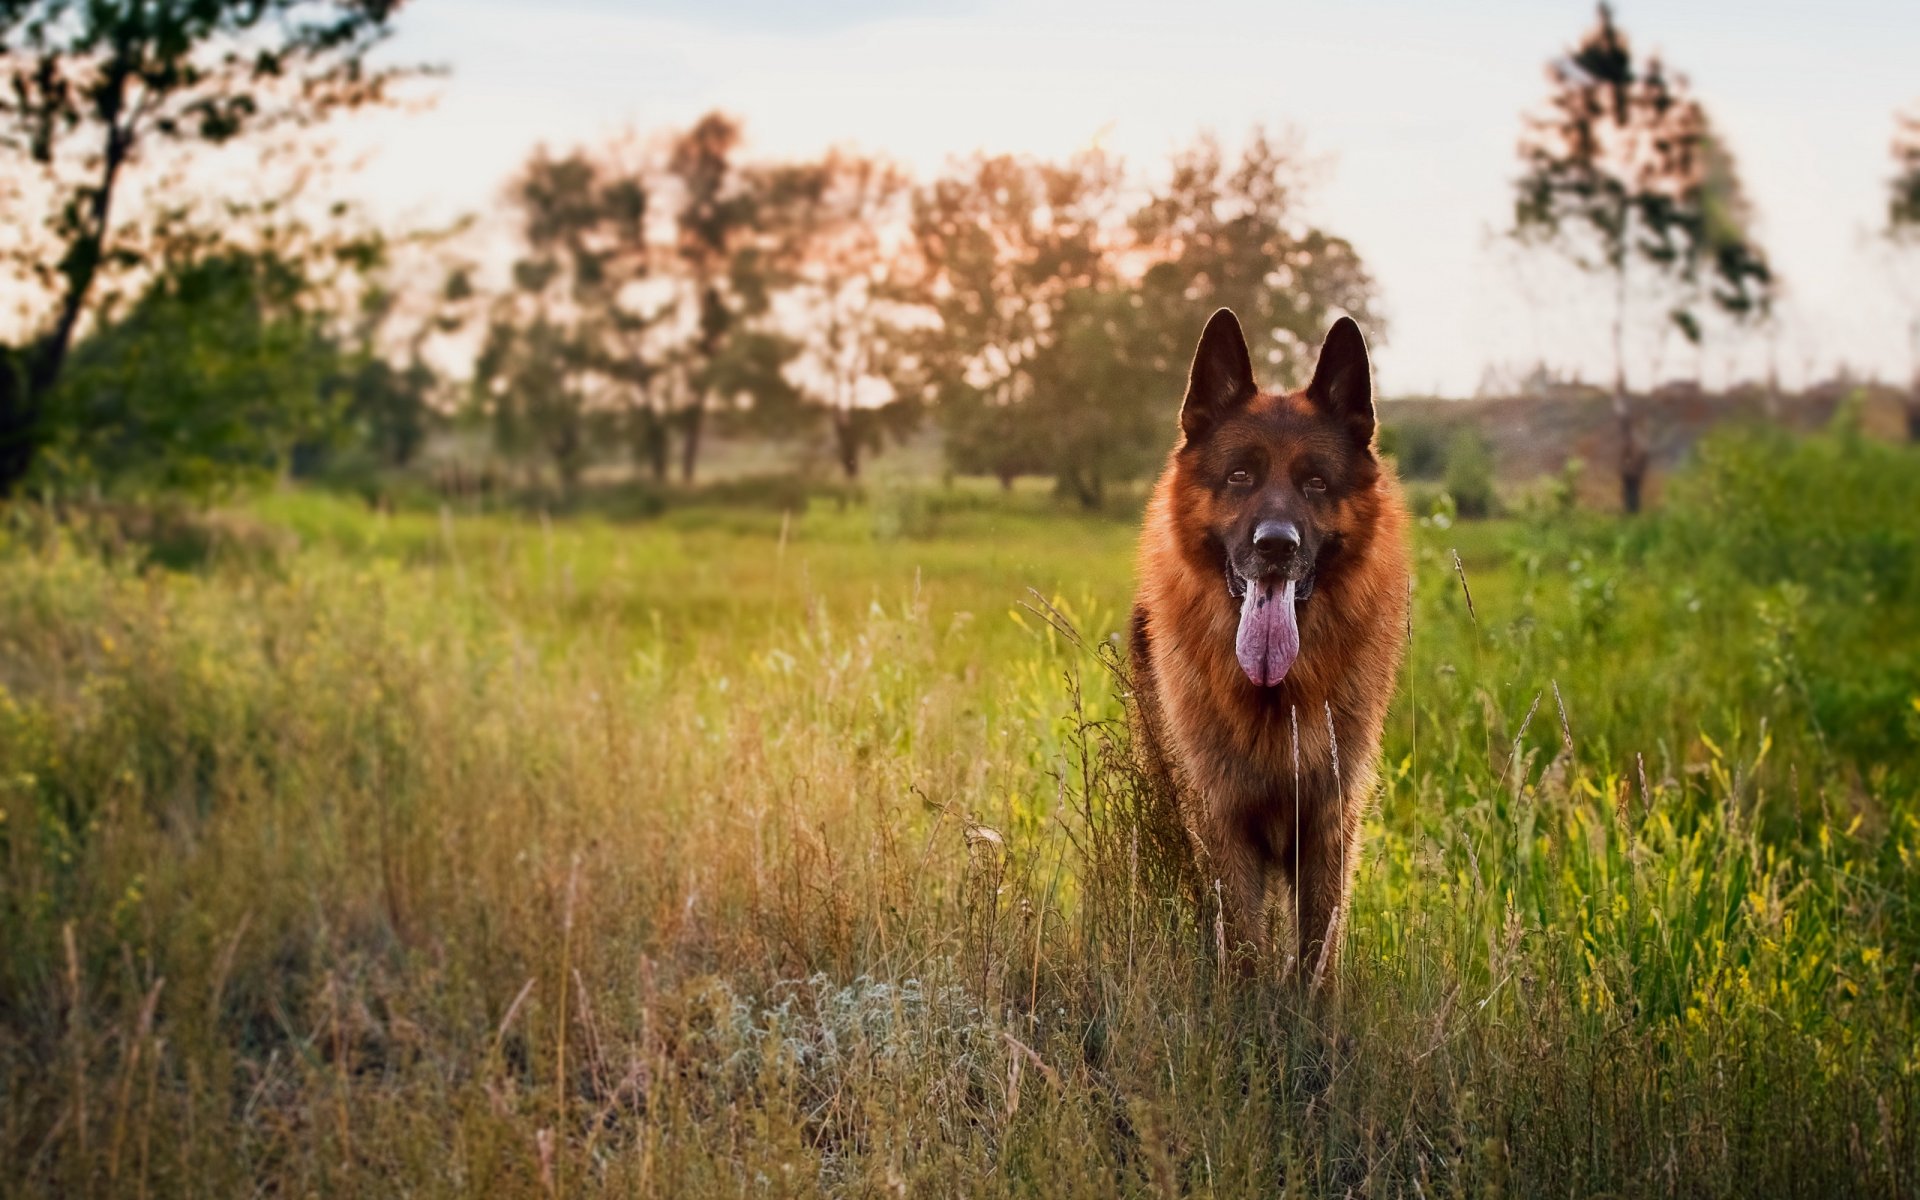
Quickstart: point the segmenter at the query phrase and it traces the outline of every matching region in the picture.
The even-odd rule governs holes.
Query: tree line
[[[1098,505],[1109,482],[1137,477],[1164,449],[1166,407],[1182,379],[1193,329],[1221,304],[1240,311],[1272,372],[1288,377],[1336,311],[1373,319],[1374,287],[1351,245],[1300,215],[1298,153],[1258,129],[1234,153],[1204,136],[1177,157],[1167,181],[1151,188],[1097,149],[1058,162],[1013,155],[978,155],[921,184],[886,160],[841,150],[801,163],[742,160],[739,125],[716,112],[668,141],[652,160],[618,165],[609,155],[536,153],[510,189],[520,219],[512,282],[486,306],[484,342],[473,374],[476,406],[491,417],[501,447],[537,450],[567,484],[579,477],[595,422],[620,433],[641,470],[693,480],[703,432],[714,418],[766,435],[825,435],[848,480],[884,438],[934,416],[955,469],[1002,478],[1045,473],[1086,505]]]
[[[432,429],[456,419],[486,432],[500,458],[574,491],[589,464],[620,456],[646,477],[693,482],[713,431],[824,443],[849,481],[884,442],[934,421],[952,469],[1002,479],[1045,474],[1079,503],[1098,507],[1110,485],[1148,474],[1164,452],[1194,332],[1216,306],[1236,310],[1267,379],[1295,381],[1332,317],[1347,312],[1380,338],[1379,290],[1352,244],[1310,219],[1302,201],[1310,173],[1297,143],[1258,128],[1232,146],[1205,134],[1150,173],[1095,148],[1061,160],[979,153],[922,180],[882,157],[840,148],[800,162],[752,157],[740,123],[721,111],[654,139],[533,154],[509,184],[510,247],[468,239],[458,262],[459,237],[391,236],[289,198],[224,202],[209,214],[128,189],[130,171],[318,126],[334,114],[385,102],[411,69],[370,65],[399,5],[358,0],[231,0],[191,4],[20,0],[0,4],[0,150],[36,181],[12,196],[38,234],[12,249],[13,274],[44,304],[27,339],[0,355],[0,496],[40,479],[139,480],[207,488],[237,473],[312,470],[349,460],[391,469],[414,461]],[[1637,509],[1648,467],[1649,419],[1626,386],[1628,330],[1659,326],[1694,344],[1766,324],[1779,288],[1729,150],[1682,74],[1635,49],[1605,4],[1590,29],[1549,63],[1546,104],[1523,117],[1511,237],[1593,274],[1607,305],[1623,506]],[[1920,117],[1898,120],[1886,237],[1893,250],[1920,253]],[[460,349],[466,367],[430,366],[429,344]],[[1909,424],[1920,438],[1920,369]]]

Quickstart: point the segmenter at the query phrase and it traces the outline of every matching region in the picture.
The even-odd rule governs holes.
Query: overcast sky
[[[930,3],[556,0],[418,0],[404,8],[392,53],[450,67],[433,111],[381,121],[381,148],[357,183],[384,216],[429,220],[497,205],[503,180],[537,142],[559,147],[687,122],[717,105],[744,119],[751,152],[789,158],[837,144],[884,152],[924,174],[974,149],[1062,155],[1098,141],[1148,172],[1203,128],[1230,140],[1257,122],[1295,129],[1326,166],[1310,203],[1315,220],[1352,240],[1377,276],[1390,326],[1378,360],[1385,390],[1471,392],[1487,366],[1546,362],[1606,377],[1595,302],[1571,295],[1551,269],[1522,267],[1495,236],[1509,217],[1520,114],[1542,103],[1544,63],[1592,22],[1592,6],[1572,0],[1225,4],[1193,16],[1193,4],[934,2]],[[1872,233],[1883,223],[1894,110],[1920,104],[1920,2],[1912,0],[1628,0],[1617,12],[1638,49],[1657,51],[1690,79],[1739,160],[1765,242],[1789,291],[1773,353],[1789,382],[1845,364],[1900,379],[1908,370],[1907,318]],[[1769,352],[1756,340],[1737,365],[1723,347],[1706,353],[1707,380],[1765,371]],[[1654,347],[1636,348],[1639,375],[1654,370]],[[1662,374],[1691,373],[1669,345]]]

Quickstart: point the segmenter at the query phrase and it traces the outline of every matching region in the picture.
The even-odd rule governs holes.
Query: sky
[[[1065,155],[1098,142],[1149,175],[1203,129],[1231,143],[1255,124],[1296,131],[1319,166],[1307,209],[1314,222],[1351,240],[1376,275],[1386,321],[1375,359],[1384,392],[1471,394],[1490,367],[1511,372],[1538,361],[1600,381],[1611,376],[1599,294],[1499,237],[1510,219],[1521,117],[1545,100],[1544,64],[1592,23],[1592,5],[1571,0],[1373,0],[1228,4],[835,0],[807,5],[767,0],[546,0],[417,0],[402,10],[390,56],[447,67],[431,110],[379,118],[377,148],[349,184],[383,217],[426,223],[499,209],[504,181],[537,144],[560,149],[685,124],[717,106],[743,119],[750,155],[801,157],[838,145],[887,154],[924,176],[973,151]],[[1920,4],[1910,0],[1623,0],[1615,11],[1638,50],[1656,52],[1689,79],[1738,160],[1762,239],[1786,288],[1776,336],[1715,344],[1698,358],[1647,335],[1630,344],[1635,385],[1703,370],[1708,384],[1777,368],[1789,385],[1848,366],[1859,373],[1903,380],[1911,368],[1908,305],[1875,233],[1884,222],[1894,112],[1920,109]],[[1635,326],[1658,329],[1658,309],[1642,305]]]

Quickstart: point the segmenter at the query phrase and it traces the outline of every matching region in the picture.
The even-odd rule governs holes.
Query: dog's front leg
[[[1207,882],[1218,903],[1220,951],[1237,974],[1251,976],[1266,953],[1268,942],[1265,914],[1267,868],[1259,846],[1231,823],[1216,820],[1200,832],[1206,851],[1204,869],[1211,874]]]
[[[1345,916],[1358,849],[1357,822],[1345,820],[1332,813],[1333,819],[1316,823],[1302,832],[1297,871],[1293,880],[1297,965],[1302,983],[1310,993],[1316,993],[1336,977]]]

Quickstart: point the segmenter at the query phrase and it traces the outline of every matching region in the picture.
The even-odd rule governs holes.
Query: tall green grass
[[[15,509],[0,549],[0,1182],[14,1194],[812,1195],[1914,1195],[1920,1152],[1920,913],[1919,471],[1912,453],[1840,437],[1800,444],[1754,435],[1716,441],[1661,515],[1633,524],[1586,516],[1419,528],[1412,655],[1392,717],[1338,994],[1307,1009],[1280,983],[1222,979],[1209,909],[1185,901],[1177,863],[1129,764],[1111,646],[1130,596],[1132,526],[940,491],[796,513],[684,509],[642,526],[449,514],[377,516],[316,494],[280,495],[210,519],[49,518]]]

